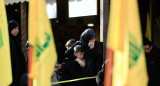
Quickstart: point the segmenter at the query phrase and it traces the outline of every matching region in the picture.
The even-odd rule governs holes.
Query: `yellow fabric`
[[[147,13],[147,21],[146,30],[145,37],[149,39],[148,40],[152,41],[152,40],[151,36],[152,38],[151,31],[151,26],[149,13]]]
[[[112,82],[112,86],[147,86],[148,80],[144,53],[142,40],[140,24],[139,13],[138,9],[137,0],[111,0],[110,15],[109,21],[109,25],[107,43],[107,49],[109,49],[113,50],[113,65]]]
[[[53,73],[55,65],[57,61],[57,55],[54,41],[54,37],[53,37],[51,25],[49,19],[47,18],[46,7],[46,0],[31,0],[29,3],[29,43],[33,48],[32,63],[31,72],[28,76],[34,79],[33,85],[36,86],[51,86],[51,76]],[[37,83],[34,83],[35,82]]]
[[[10,51],[9,38],[8,29],[7,20],[5,7],[4,0],[0,0],[0,9],[1,7],[0,12],[0,86],[9,86],[11,84],[12,80],[12,75],[11,62]]]

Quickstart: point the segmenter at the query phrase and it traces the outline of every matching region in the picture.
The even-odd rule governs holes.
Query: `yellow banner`
[[[31,0],[29,3],[29,43],[33,48],[32,62],[31,73],[30,72],[29,77],[33,78],[34,80],[33,84],[37,86],[51,86],[51,76],[53,73],[55,65],[57,61],[57,55],[54,40],[52,32],[52,30],[50,22],[47,16],[46,5],[46,0]]]
[[[109,49],[113,51],[113,62],[112,81],[112,86],[147,86],[148,82],[148,78],[147,73],[144,53],[143,46],[140,24],[139,13],[138,9],[137,0],[111,0],[110,15],[109,21],[109,25],[107,43],[107,49]]]
[[[125,10],[125,15],[123,16],[126,16],[125,21],[126,25],[125,26],[126,29],[128,29],[129,45],[129,67],[127,83],[128,86],[147,86],[148,84],[148,78],[146,65],[146,61],[144,51],[142,39],[141,30],[140,20],[138,6],[137,0],[125,0],[126,5]]]
[[[11,62],[10,51],[9,38],[8,29],[7,20],[5,7],[4,0],[0,0],[0,86],[9,86],[11,84],[12,80],[12,75]]]

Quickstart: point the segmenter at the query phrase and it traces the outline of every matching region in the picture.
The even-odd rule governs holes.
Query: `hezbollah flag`
[[[0,9],[1,7],[0,11],[1,9],[0,14],[0,86],[9,86],[11,84],[12,80],[12,75],[11,64],[10,49],[9,40],[8,27],[7,23],[6,12],[5,7],[4,0],[0,0]]]
[[[107,56],[107,58],[110,58],[113,59],[113,69],[109,69],[112,70],[112,78],[108,78],[108,76],[110,76],[108,72],[108,65],[106,65],[105,81],[105,86],[147,86],[148,82],[148,79],[146,67],[145,58],[141,33],[141,28],[140,24],[139,13],[138,9],[137,0],[111,0],[110,14],[109,21],[109,26],[107,42],[107,50],[109,57]],[[111,79],[112,79],[112,81],[108,80]]]
[[[53,37],[51,25],[49,20],[47,16],[46,5],[46,0],[31,0],[29,3],[29,45],[33,47],[33,51],[31,57],[32,55],[32,61],[31,72],[29,75],[30,78],[33,78],[34,82],[32,83],[35,84],[38,86],[51,86],[51,76],[53,73],[54,69],[57,59],[57,55]]]

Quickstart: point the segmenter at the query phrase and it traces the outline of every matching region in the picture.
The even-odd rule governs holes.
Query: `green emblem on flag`
[[[3,45],[3,42],[1,29],[0,27],[0,49]]]
[[[44,44],[42,45],[40,44],[39,39],[37,39],[36,46],[36,55],[39,59],[39,57],[44,50],[49,46],[49,44],[51,37],[48,33],[45,32],[46,40]]]
[[[129,40],[129,58],[130,56],[129,61],[129,68],[131,68],[136,65],[137,61],[138,61],[139,57],[142,52],[143,47],[141,43],[141,46],[137,46],[136,43],[135,39],[133,38],[135,37],[131,37],[132,40]]]

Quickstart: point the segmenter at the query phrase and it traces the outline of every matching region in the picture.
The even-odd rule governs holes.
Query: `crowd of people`
[[[103,59],[103,48],[101,43],[95,40],[96,38],[96,34],[94,30],[92,29],[87,29],[81,34],[79,42],[74,40],[76,39],[71,39],[67,41],[67,43],[63,46],[65,46],[67,50],[64,53],[64,57],[62,58],[57,58],[59,59],[57,62],[56,67],[58,71],[57,77],[56,77],[58,81],[68,80],[73,79],[81,78],[83,77],[96,76],[100,68],[97,67],[100,66],[98,67],[102,66],[100,65]],[[10,86],[27,86],[27,67],[26,63],[25,58],[20,45],[18,41],[17,36],[19,32],[19,25],[17,21],[11,20],[8,24],[9,29],[9,33],[11,58],[12,69],[13,81]],[[72,85],[85,86],[89,85],[96,86],[96,79],[89,79],[89,80],[73,82],[70,83],[60,84],[62,86]],[[28,43],[27,41],[27,45],[28,47]]]
[[[104,84],[104,77],[105,65],[107,62],[107,60],[103,62],[103,46],[101,42],[97,41],[96,40],[96,34],[94,30],[90,28],[87,28],[81,35],[79,40],[77,42],[75,39],[71,39],[67,41],[65,45],[64,45],[66,48],[65,52],[58,53],[58,55],[63,54],[64,54],[63,57],[58,57],[58,59],[55,69],[56,67],[56,76],[52,76],[58,80],[56,81],[62,81],[76,79],[86,77],[91,77],[96,76],[96,78],[84,80],[74,81],[75,82],[61,83],[57,85],[60,86],[103,86]],[[10,44],[11,60],[13,80],[13,81],[10,86],[27,86],[27,71],[25,58],[19,43],[17,39],[17,36],[19,32],[19,25],[16,21],[12,20],[8,22],[9,34]],[[156,49],[153,45],[148,39],[144,38],[143,37],[144,49],[146,58],[147,70],[149,78],[148,86],[160,86],[160,82],[159,84],[160,78],[160,50]]]

